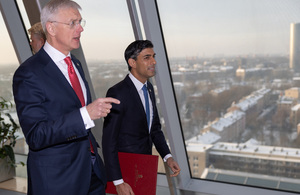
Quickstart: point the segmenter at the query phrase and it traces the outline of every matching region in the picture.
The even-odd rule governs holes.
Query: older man
[[[80,47],[80,37],[85,23],[80,14],[80,6],[72,0],[51,0],[43,9],[41,13],[41,21],[47,40],[43,48],[36,54],[24,62],[16,71],[13,78],[13,91],[19,120],[29,148],[27,167],[28,171],[28,194],[41,195],[49,195],[60,194],[67,195],[105,194],[106,177],[102,160],[97,152],[98,145],[90,129],[95,126],[93,120],[104,117],[109,113],[113,103],[119,104],[118,100],[111,98],[100,98],[91,102],[90,90],[80,63],[69,51]]]

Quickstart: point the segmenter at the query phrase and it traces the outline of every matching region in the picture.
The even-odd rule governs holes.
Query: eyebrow
[[[143,56],[145,57],[153,56],[150,54],[146,54],[146,55]],[[152,55],[155,56],[157,54],[155,53]]]
[[[78,20],[78,18],[74,19],[76,18],[71,18],[68,20],[69,22],[76,21],[80,21],[84,18],[80,17]]]

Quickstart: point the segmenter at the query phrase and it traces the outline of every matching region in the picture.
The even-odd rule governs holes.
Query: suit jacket
[[[103,153],[108,179],[109,181],[117,180],[122,178],[118,157],[118,152],[123,152],[143,154],[152,154],[152,148],[153,142],[161,157],[163,157],[170,153],[169,147],[167,145],[162,131],[155,100],[153,85],[148,81],[148,89],[153,107],[153,119],[150,134],[149,131],[145,111],[139,95],[135,86],[127,74],[124,80],[110,88],[107,93],[107,97],[112,97],[120,100],[121,104],[113,104],[111,111],[105,119],[104,124],[102,142]]]
[[[86,130],[83,120],[80,113],[81,104],[74,90],[56,65],[45,51],[43,48],[38,53],[26,60],[16,71],[13,78],[13,92],[20,124],[30,150],[29,151],[27,164],[28,178],[28,194],[47,195],[59,194],[80,195],[86,195],[89,189],[92,167],[97,175],[102,181],[105,186],[106,182],[106,176],[102,160],[98,154],[96,156],[96,163],[92,165],[89,137],[95,149],[98,145],[90,130]],[[72,59],[84,81],[87,91],[87,104],[91,103],[91,97],[87,81],[85,79],[83,70],[79,61],[72,55]]]

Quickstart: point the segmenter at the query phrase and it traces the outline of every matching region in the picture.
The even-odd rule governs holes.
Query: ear
[[[44,40],[45,39],[41,38],[40,37],[39,42],[37,42],[38,45],[36,46],[41,47],[44,45]]]
[[[46,24],[46,28],[48,33],[50,36],[54,36],[55,34],[55,25],[52,23],[51,22],[47,22]]]
[[[45,43],[45,39],[44,38],[40,38],[40,41],[43,46]]]
[[[136,61],[134,59],[130,58],[129,60],[128,58],[128,63],[131,67],[132,68],[136,68]]]

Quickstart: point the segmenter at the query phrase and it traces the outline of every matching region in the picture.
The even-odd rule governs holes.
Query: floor
[[[21,193],[13,191],[6,190],[0,189],[0,195],[24,195],[24,193]]]
[[[13,178],[13,179],[2,182],[0,182],[0,195],[22,195],[27,194],[27,173],[26,166],[27,165],[23,166],[18,162],[24,162],[24,164],[27,160],[27,155],[17,154],[15,154],[16,162],[17,162],[16,173],[16,177]]]
[[[0,195],[22,195],[27,194],[27,174],[26,165],[24,166],[18,164],[16,168],[16,177],[13,178],[13,179],[5,181],[0,183]],[[157,186],[157,195],[162,195],[162,194],[166,195],[170,194],[169,189],[165,187],[161,187]],[[19,161],[26,162],[27,160],[27,156],[21,155],[19,155],[15,154],[17,162]]]
[[[0,195],[22,195],[26,194],[27,190],[27,180],[26,178],[16,177],[14,179],[8,180],[0,183]],[[163,194],[165,195],[170,194],[169,191],[169,189],[167,188],[158,187],[156,195],[157,194]]]
[[[0,195],[22,195],[26,194],[27,190],[27,180],[26,178],[16,177],[14,178],[0,183]]]

